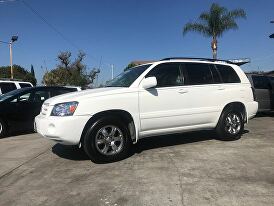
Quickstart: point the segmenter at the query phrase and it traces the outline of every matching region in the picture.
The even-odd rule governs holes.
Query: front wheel
[[[84,137],[83,142],[83,147],[85,151],[92,161],[98,163],[110,162],[114,162],[123,159],[127,157],[131,144],[130,136],[127,128],[125,124],[121,120],[114,118],[109,117],[109,118],[104,117],[98,120],[89,128]]]
[[[217,126],[216,129],[217,134],[219,139],[226,140],[235,140],[240,139],[242,133],[244,128],[244,123],[243,118],[240,112],[237,111],[232,109],[227,109],[222,113]]]

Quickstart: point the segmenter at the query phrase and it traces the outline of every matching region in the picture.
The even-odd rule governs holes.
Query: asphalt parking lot
[[[201,132],[155,137],[140,141],[134,148],[134,153],[128,158],[119,162],[107,164],[93,164],[82,151],[74,147],[59,145],[41,138],[36,134],[29,134],[0,139],[0,206],[25,205],[88,205],[93,206],[148,205],[221,205],[274,205],[274,115],[266,115],[251,120],[244,134],[240,140],[228,142],[215,140],[210,132]]]

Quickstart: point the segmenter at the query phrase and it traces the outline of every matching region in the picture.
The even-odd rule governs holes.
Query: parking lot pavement
[[[203,132],[154,137],[140,141],[134,148],[134,153],[131,157],[119,162],[108,164],[95,164],[88,160],[83,152],[74,147],[64,146],[46,141],[35,134],[0,139],[0,164],[1,168],[0,187],[0,205],[80,205],[102,206],[135,205],[222,205],[274,205],[274,117],[263,116],[252,120],[246,128],[247,130],[240,140],[229,142],[214,140],[210,132]]]

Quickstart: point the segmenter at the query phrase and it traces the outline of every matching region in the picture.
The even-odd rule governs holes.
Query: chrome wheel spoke
[[[114,136],[117,131],[117,128],[116,127],[112,127],[111,130],[110,134],[108,135],[113,136]]]
[[[105,147],[101,150],[104,154],[108,154],[107,153],[109,149],[109,145],[107,144],[105,144]]]
[[[97,144],[105,144],[105,140],[101,139],[98,139],[97,142]]]
[[[104,128],[101,132],[104,137],[107,137],[108,135],[108,133],[106,129]]]
[[[115,144],[116,143],[112,143],[111,146],[113,151],[115,152],[119,149],[118,148]]]
[[[122,137],[122,135],[118,135],[120,136],[114,136],[113,139],[114,142],[121,141]]]

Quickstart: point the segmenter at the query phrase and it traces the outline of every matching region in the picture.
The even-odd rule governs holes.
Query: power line
[[[76,45],[71,41],[64,35],[54,26],[49,22],[41,15],[38,12],[38,11],[33,8],[30,4],[23,0],[20,1],[31,11],[37,16],[46,24],[54,31],[65,41],[75,48],[79,50],[80,50],[78,46]]]
[[[35,9],[28,3],[24,0],[20,0],[23,4],[24,5],[33,13],[38,17],[46,24],[55,32],[65,41],[71,45],[74,48],[78,50],[82,50],[76,44],[69,39],[62,33],[52,24],[44,17],[43,16],[39,14],[39,12]],[[112,64],[108,63],[103,63],[100,59],[100,64],[103,64],[107,66],[111,67]],[[97,61],[99,59],[91,55],[88,55],[92,58]],[[18,0],[5,0],[8,1],[20,1]],[[1,0],[0,2],[1,4]],[[5,2],[4,0],[3,2]]]

